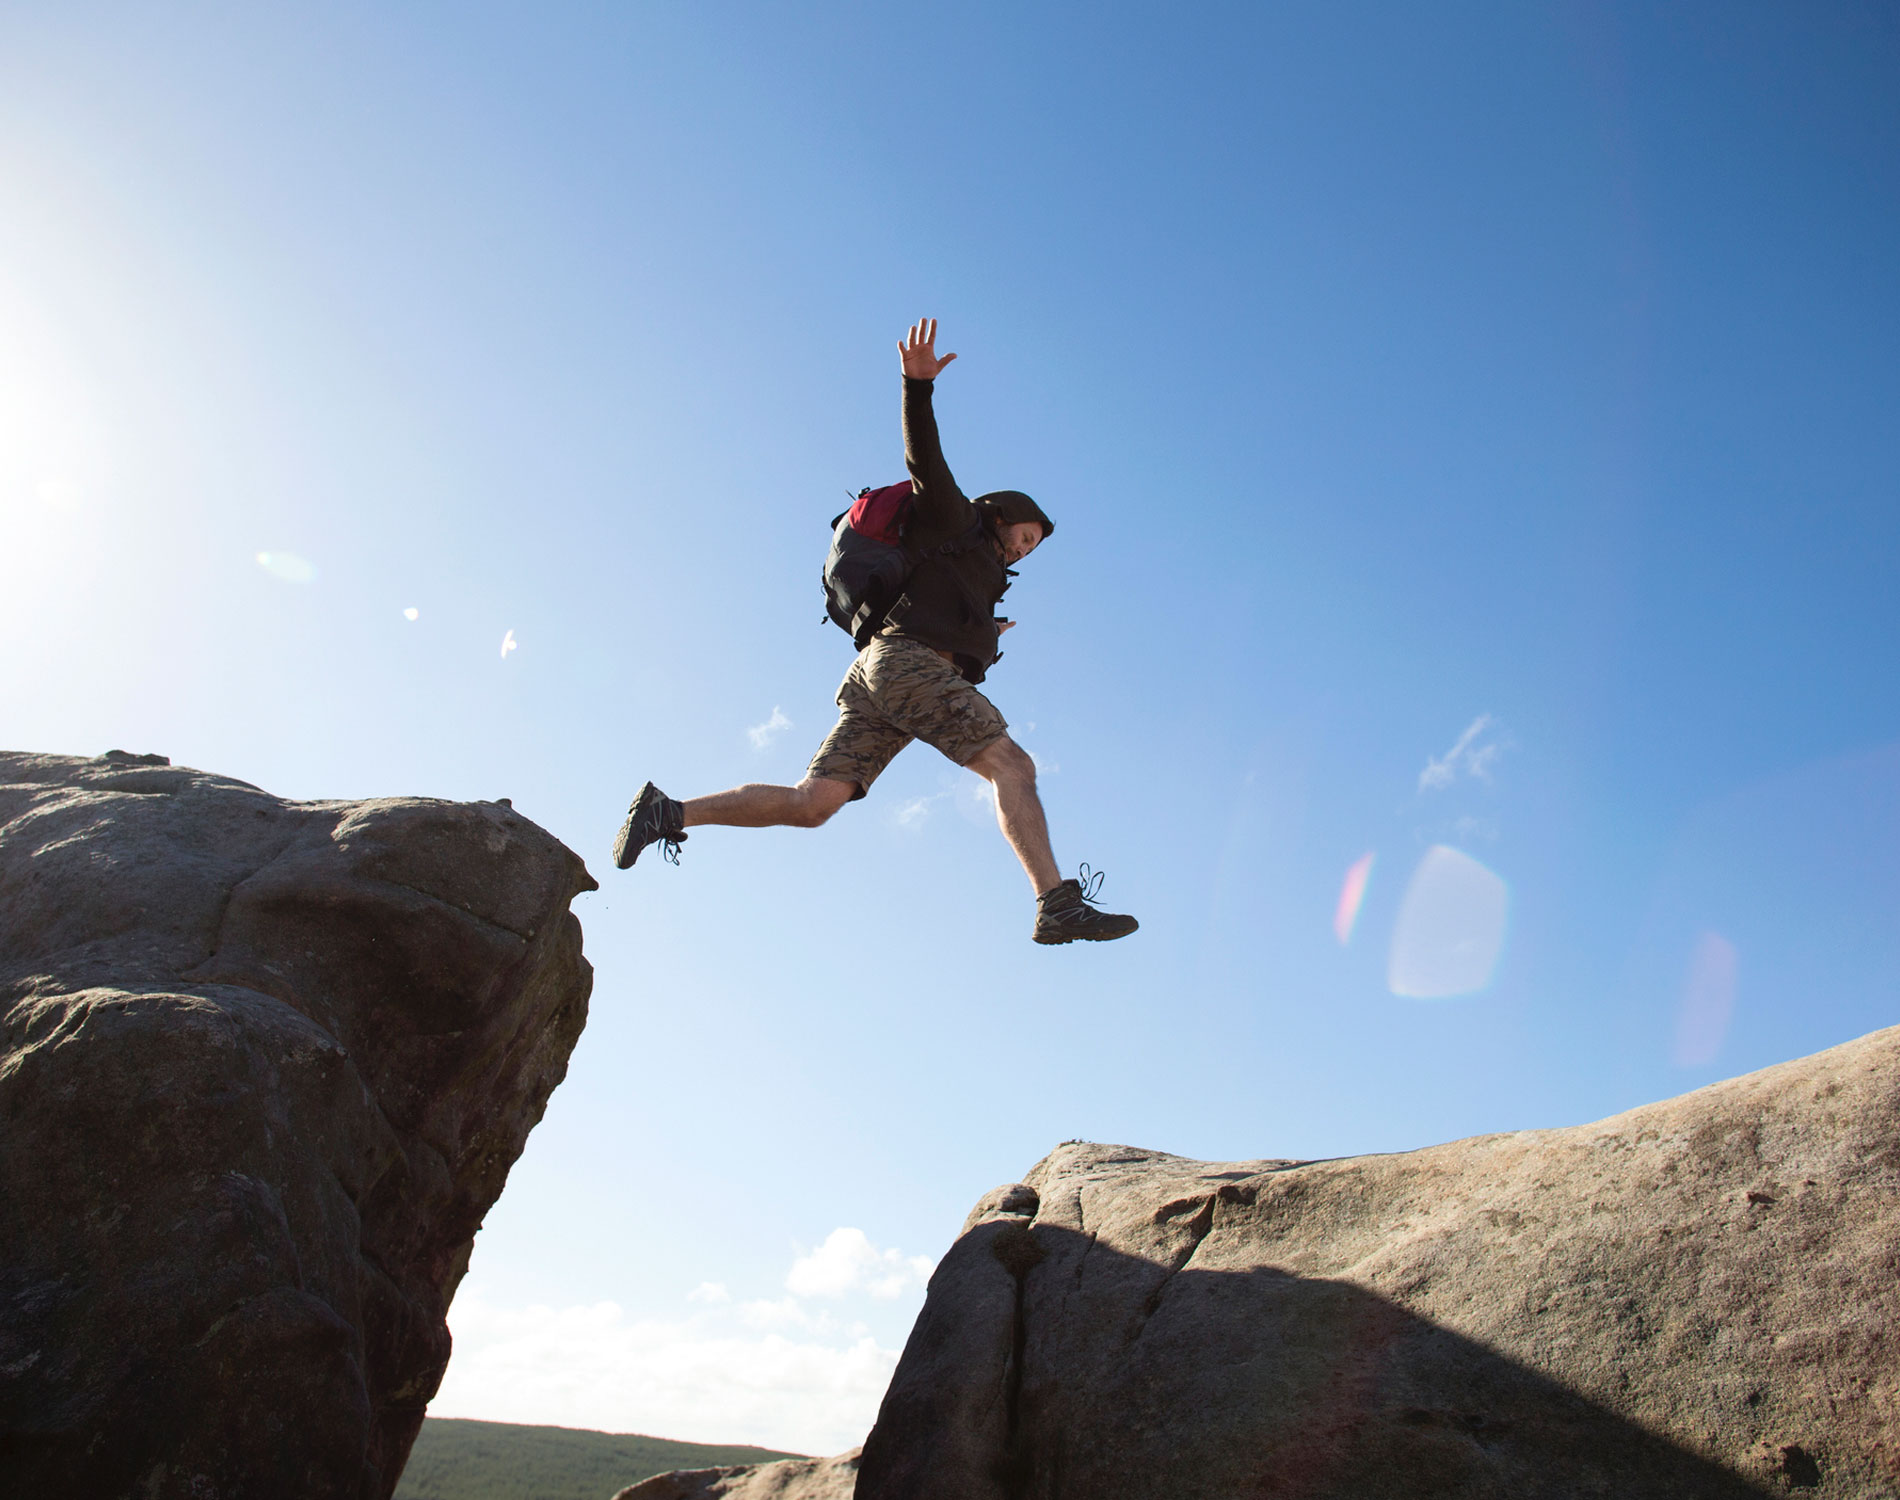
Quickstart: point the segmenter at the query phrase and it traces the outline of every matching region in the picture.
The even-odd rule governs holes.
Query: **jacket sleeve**
[[[906,378],[903,382],[903,423],[906,463],[915,491],[912,513],[912,529],[924,535],[955,535],[969,526],[969,502],[960,490],[942,454],[932,402],[934,381]]]

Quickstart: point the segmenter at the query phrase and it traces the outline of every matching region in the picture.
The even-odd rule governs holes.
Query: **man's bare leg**
[[[966,764],[968,769],[990,781],[995,790],[998,818],[1002,832],[1016,854],[1038,897],[1062,882],[1051,845],[1046,819],[1036,788],[1035,764],[1029,755],[1006,736],[992,743]]]
[[[792,826],[817,827],[826,822],[857,790],[855,782],[809,777],[792,787],[752,783],[727,791],[684,801],[683,827],[715,825],[742,827]]]
[[[1079,940],[1100,941],[1126,936],[1140,926],[1132,916],[1103,912],[1093,906],[1095,879],[1086,890],[1078,881],[1062,881],[1052,852],[1046,820],[1036,788],[1034,761],[1005,735],[968,762],[968,768],[990,781],[995,788],[999,823],[1038,896],[1038,914],[1032,937],[1040,944],[1064,944]]]

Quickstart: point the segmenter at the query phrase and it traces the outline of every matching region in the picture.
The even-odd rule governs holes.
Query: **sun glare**
[[[1342,947],[1349,943],[1360,912],[1369,879],[1375,860],[1374,852],[1367,852],[1349,867],[1342,882],[1333,919],[1333,932]]]
[[[0,269],[0,506],[10,549],[35,559],[34,576],[55,574],[58,560],[92,543],[110,448],[84,373],[71,358],[58,332],[34,307],[28,293]]]
[[[300,584],[311,582],[316,577],[316,570],[313,564],[296,553],[287,551],[260,551],[254,556],[258,565],[273,576],[285,582]]]
[[[1441,999],[1479,992],[1490,984],[1505,945],[1509,895],[1505,881],[1478,860],[1450,846],[1434,845],[1420,861],[1403,897],[1390,951],[1388,982],[1393,994],[1407,998]]]

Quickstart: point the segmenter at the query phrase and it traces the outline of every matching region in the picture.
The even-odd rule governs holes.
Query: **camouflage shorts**
[[[808,767],[807,776],[855,782],[858,788],[853,799],[861,798],[890,762],[914,737],[930,744],[958,765],[964,765],[1007,733],[1007,723],[992,703],[931,648],[903,637],[879,636],[858,656],[843,680],[836,699],[842,715]]]

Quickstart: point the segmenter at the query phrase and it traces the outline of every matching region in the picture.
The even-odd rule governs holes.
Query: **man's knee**
[[[855,784],[823,778],[812,778],[799,786],[799,826],[814,828],[824,824],[849,800],[856,789]]]
[[[1035,763],[1029,754],[1005,735],[988,746],[968,763],[968,767],[994,783],[1006,783],[1033,787],[1036,777]]]

